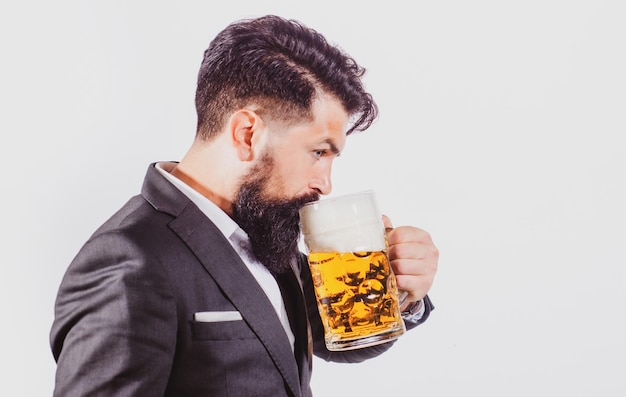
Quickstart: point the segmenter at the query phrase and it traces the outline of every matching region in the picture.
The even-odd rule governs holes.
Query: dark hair
[[[361,79],[366,71],[339,48],[329,44],[322,35],[294,20],[269,15],[263,17],[238,21],[229,25],[214,38],[206,51],[199,71],[196,95],[196,108],[198,117],[197,134],[203,139],[209,139],[220,131],[230,113],[245,106],[256,105],[260,107],[259,113],[273,119],[284,121],[300,120],[310,115],[312,103],[319,90],[332,95],[340,101],[352,119],[347,134],[367,129],[377,117],[378,109],[371,95],[365,91]]]

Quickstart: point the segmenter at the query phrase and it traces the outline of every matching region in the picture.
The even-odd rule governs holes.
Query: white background
[[[437,307],[428,323],[401,338],[389,354],[359,365],[336,365],[315,361],[313,387],[317,396],[371,395],[444,396],[626,396],[625,287],[626,275],[626,177],[626,6],[618,0],[434,1],[400,2],[330,1],[247,1],[221,2],[197,1],[40,1],[4,2],[0,9],[0,77],[2,188],[0,305],[2,346],[0,394],[7,396],[51,396],[55,367],[48,344],[55,294],[66,267],[89,234],[139,189],[149,162],[180,159],[193,139],[195,120],[193,101],[196,75],[204,49],[215,34],[234,19],[271,13],[301,20],[344,48],[369,70],[365,82],[380,106],[381,117],[366,133],[350,137],[344,155],[335,163],[334,194],[369,188],[377,190],[381,208],[398,224],[412,224],[430,231],[441,252],[439,273],[430,294]]]

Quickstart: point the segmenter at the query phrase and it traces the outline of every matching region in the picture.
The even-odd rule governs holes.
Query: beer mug
[[[326,347],[332,351],[349,350],[381,344],[396,339],[406,331],[399,308],[400,304],[396,280],[389,263],[385,230],[373,190],[337,197],[324,199],[306,204],[300,211],[301,229],[308,256],[308,262],[312,275],[319,312],[324,325]]]

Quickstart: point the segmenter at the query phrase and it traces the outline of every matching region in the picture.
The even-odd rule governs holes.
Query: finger
[[[385,231],[388,232],[392,230],[393,230],[393,225],[389,217],[388,216],[383,214],[382,217],[383,224],[385,228]]]
[[[397,243],[390,243],[388,250],[388,254],[391,259],[402,259],[406,258],[411,259],[415,259],[436,258],[438,255],[438,250],[433,244],[412,242],[401,242]]]
[[[422,276],[416,276],[398,275],[396,277],[398,289],[404,291],[408,293],[405,301],[415,301],[423,298],[427,295],[429,291],[432,286],[433,280],[428,277]]]
[[[399,258],[390,259],[390,264],[395,275],[417,275],[430,277],[434,277],[438,269],[438,260],[434,256],[421,259],[411,258],[397,259]]]
[[[407,226],[400,226],[393,229],[394,230],[393,237],[389,240],[389,244],[408,243],[414,243],[433,244],[432,239],[429,233],[424,230],[413,227]]]

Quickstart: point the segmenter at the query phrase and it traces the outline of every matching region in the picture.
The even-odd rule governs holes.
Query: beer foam
[[[384,227],[381,216],[376,203],[373,191],[367,191],[338,197],[325,199],[305,205],[300,211],[301,228],[305,243],[309,251],[322,252],[348,252],[383,251],[386,247]]]

